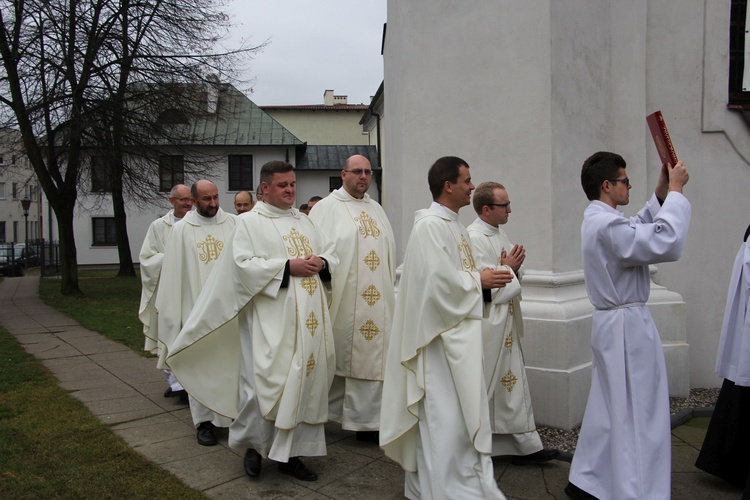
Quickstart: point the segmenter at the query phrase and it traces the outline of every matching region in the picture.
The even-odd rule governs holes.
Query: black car
[[[26,244],[21,243],[5,245],[0,246],[0,274],[8,276],[22,276],[26,268],[38,266],[40,261],[33,248],[26,248]]]

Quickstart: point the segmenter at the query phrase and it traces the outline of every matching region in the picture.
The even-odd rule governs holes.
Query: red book
[[[673,166],[677,163],[678,159],[676,154],[665,122],[661,111],[657,111],[645,117],[647,122],[661,161],[662,165],[669,163]]]

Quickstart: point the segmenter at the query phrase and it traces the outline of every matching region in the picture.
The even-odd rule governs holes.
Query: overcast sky
[[[253,46],[268,40],[268,45],[251,61],[249,77],[255,78],[253,93],[248,96],[258,105],[322,104],[324,90],[331,89],[337,95],[347,95],[349,104],[369,103],[370,96],[376,92],[383,78],[381,47],[383,27],[386,19],[386,0],[233,0],[226,9],[235,17],[231,20],[236,26],[228,43],[235,44],[242,37],[249,38]]]

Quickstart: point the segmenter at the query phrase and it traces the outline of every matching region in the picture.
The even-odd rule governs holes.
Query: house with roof
[[[376,200],[381,201],[382,187],[381,163],[379,159],[377,144],[371,141],[371,136],[363,132],[360,122],[370,105],[364,104],[349,104],[347,95],[335,95],[333,90],[324,90],[323,104],[267,106],[260,107],[297,137],[303,140],[306,144],[299,148],[296,164],[297,174],[297,206],[303,204],[313,196],[324,196],[341,186],[340,172],[345,160],[356,153],[369,158],[375,174],[368,194]]]
[[[376,173],[369,195],[380,200],[380,166],[376,148],[362,132],[359,122],[368,106],[346,104],[347,96],[333,96],[333,91],[326,91],[323,105],[283,106],[259,107],[232,85],[216,82],[196,88],[198,108],[189,113],[175,109],[163,109],[154,115],[154,126],[170,128],[169,139],[155,138],[144,169],[155,174],[152,184],[153,200],[126,202],[128,234],[133,258],[137,262],[139,250],[150,223],[171,209],[166,197],[172,186],[179,183],[190,185],[199,178],[208,178],[218,186],[221,206],[227,212],[234,213],[233,198],[238,191],[247,190],[256,195],[261,165],[272,160],[285,160],[297,168],[297,207],[315,195],[324,196],[341,186],[340,171],[344,161],[351,155],[360,154],[369,158]],[[102,162],[94,155],[88,159],[75,213],[75,234],[79,265],[102,265],[120,262],[116,245],[115,219]],[[47,238],[55,241],[57,226],[53,219]],[[144,162],[142,152],[138,161]]]
[[[128,234],[133,258],[137,261],[141,245],[151,222],[172,208],[166,199],[173,184],[183,183],[189,186],[200,177],[208,178],[218,186],[221,206],[227,212],[234,213],[233,197],[238,190],[248,190],[254,193],[258,187],[260,167],[270,160],[283,160],[295,164],[304,142],[259,107],[232,85],[216,82],[205,86],[198,101],[203,108],[200,112],[187,115],[178,110],[166,109],[158,114],[157,120],[163,126],[174,127],[177,141],[155,145],[150,167],[157,174],[153,180],[153,199],[147,203],[126,200]],[[91,157],[88,166],[89,179],[79,189],[79,196],[75,214],[75,234],[79,265],[113,264],[119,262],[115,236],[114,215],[110,196],[101,180],[107,176],[98,175],[96,157]],[[56,239],[57,224],[53,221],[51,239]]]

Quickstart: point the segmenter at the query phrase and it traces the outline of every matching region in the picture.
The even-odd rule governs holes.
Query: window
[[[184,184],[184,157],[181,155],[167,155],[159,157],[159,167],[160,185],[159,190],[162,192],[169,192],[175,184]]]
[[[19,225],[18,221],[13,221],[13,242],[19,242]]]
[[[116,245],[115,221],[114,217],[92,217],[93,237],[93,245],[98,246],[111,246]]]
[[[5,243],[6,241],[6,222],[4,221],[0,221],[0,243]]]
[[[12,199],[18,199],[18,184],[14,182],[13,184],[12,182]]]
[[[113,185],[112,171],[111,166],[103,157],[96,156],[91,158],[90,168],[91,188],[91,192],[111,192]]]
[[[744,81],[745,63],[748,56],[746,49],[746,44],[750,40],[746,40],[747,6],[747,0],[731,0],[729,44],[729,78],[728,101],[729,106],[733,108],[750,109],[750,81]]]
[[[229,171],[229,183],[228,188],[230,191],[249,190],[253,189],[253,155],[229,155],[228,159]]]
[[[339,176],[335,176],[337,177],[329,177],[329,192],[331,192],[338,189],[342,187],[343,183],[343,179]]]
[[[6,196],[5,191],[5,184],[4,182],[0,182],[0,199],[5,199]]]

